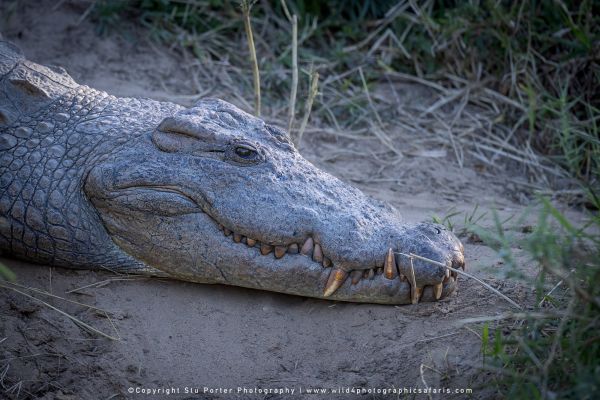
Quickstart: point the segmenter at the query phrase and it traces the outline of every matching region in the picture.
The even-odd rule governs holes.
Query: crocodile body
[[[14,45],[0,41],[0,249],[11,256],[37,263],[70,268],[89,268],[161,276],[202,283],[219,283],[292,294],[348,301],[401,304],[436,300],[447,296],[456,289],[456,274],[445,267],[464,267],[463,246],[453,234],[437,224],[404,225],[396,209],[375,200],[310,164],[297,152],[286,133],[220,100],[204,99],[191,108],[147,99],[119,98],[77,83],[62,68],[46,67],[27,60]],[[437,262],[437,264],[400,255],[413,253]]]

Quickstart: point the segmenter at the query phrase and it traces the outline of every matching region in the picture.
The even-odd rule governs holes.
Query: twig
[[[147,277],[143,276],[138,276],[132,275],[130,276],[126,276],[119,278],[112,278],[104,280],[91,283],[65,292],[67,294],[79,292],[84,289],[90,288],[101,287],[106,285],[112,282],[136,280],[147,279]]]
[[[250,19],[250,11],[254,1],[250,2],[247,0],[242,0],[241,5],[244,21],[244,25],[247,38],[251,64],[252,64],[253,77],[255,100],[255,115],[260,118],[261,110],[260,77],[252,30]]]
[[[574,319],[586,319],[574,315],[570,315],[564,312],[517,312],[519,313],[511,312],[506,313],[502,313],[497,315],[476,317],[468,318],[457,321],[459,324],[464,325],[474,323],[488,322],[495,321],[500,321],[508,319],[515,319],[520,320],[532,318],[533,319],[553,319],[559,317],[565,317],[567,316]]]
[[[298,24],[297,20],[297,16],[294,14],[292,18],[292,82],[290,96],[288,127],[288,134],[290,134],[291,136],[295,115],[295,108],[297,92],[298,80],[298,51],[297,28]],[[285,0],[282,0],[282,3],[285,4]]]
[[[313,102],[318,92],[318,85],[319,73],[311,69],[310,80],[310,87],[308,97],[305,106],[305,111],[298,134],[297,141],[297,146],[300,147],[301,142],[304,131],[307,125],[308,121],[311,111]]]
[[[361,80],[367,99],[368,102],[378,122],[380,127],[383,128],[384,125],[380,116],[371,98],[365,78],[363,72],[362,67],[359,67],[358,70]]]
[[[408,254],[400,252],[395,253],[401,255],[411,259],[414,258],[434,264],[445,268],[449,270],[465,276],[472,279],[476,281],[494,293],[498,295],[514,306],[518,309],[523,309],[520,305],[512,300],[508,297],[500,292],[496,289],[476,277],[461,270],[453,268],[440,262],[424,257],[417,255],[412,253]]]

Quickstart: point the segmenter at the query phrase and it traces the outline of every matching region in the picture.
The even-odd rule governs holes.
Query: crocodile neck
[[[126,98],[118,98],[88,87],[76,84],[64,70],[44,67],[17,57],[3,57],[0,49],[0,103],[5,105],[0,111],[0,249],[25,260],[57,266],[115,268],[121,269],[130,265],[139,269],[139,262],[118,250],[106,232],[96,212],[91,206],[82,189],[87,172],[99,162],[148,135],[164,117],[182,108],[169,103]]]

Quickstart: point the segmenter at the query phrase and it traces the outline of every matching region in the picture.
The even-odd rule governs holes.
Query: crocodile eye
[[[237,142],[228,147],[225,153],[225,160],[234,163],[238,165],[255,165],[263,161],[264,158],[263,155],[256,146],[250,143],[246,142]]]
[[[235,151],[236,155],[244,159],[251,159],[256,155],[256,151],[245,146],[236,146]]]

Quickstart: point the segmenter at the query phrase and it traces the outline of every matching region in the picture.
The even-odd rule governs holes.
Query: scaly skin
[[[0,249],[18,258],[45,264],[73,268],[97,268],[162,276],[202,283],[219,283],[306,296],[348,301],[397,304],[431,301],[448,296],[456,287],[456,274],[439,265],[399,255],[414,253],[452,267],[464,267],[463,247],[456,237],[441,226],[432,224],[405,225],[395,209],[371,198],[312,165],[299,154],[285,133],[221,100],[205,99],[188,109],[174,104],[144,99],[117,98],[74,82],[64,70],[46,67],[27,61],[13,45],[0,41]]]

